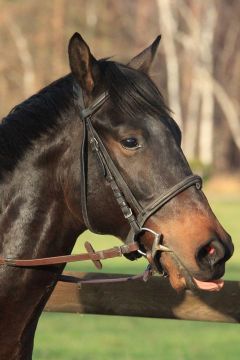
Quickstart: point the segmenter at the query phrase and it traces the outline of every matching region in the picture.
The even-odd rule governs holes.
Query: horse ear
[[[88,46],[80,34],[76,32],[71,38],[69,42],[68,50],[70,67],[73,75],[80,84],[83,89],[89,94],[91,93],[93,89],[95,84],[94,77],[94,68],[97,64],[97,60],[92,55]]]
[[[143,72],[148,73],[149,70],[155,57],[161,38],[161,36],[159,35],[150,46],[145,49],[139,54],[132,59],[128,64],[128,66],[134,69],[139,70]]]

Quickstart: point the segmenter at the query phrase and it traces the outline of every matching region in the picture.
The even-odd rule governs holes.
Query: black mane
[[[50,130],[56,128],[59,119],[64,117],[64,115],[73,103],[72,88],[72,75],[67,75],[44,88],[37,93],[13,108],[7,116],[2,121],[0,125],[0,169],[11,170],[36,138]]]

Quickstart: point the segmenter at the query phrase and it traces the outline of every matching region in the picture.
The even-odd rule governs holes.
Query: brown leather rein
[[[87,146],[90,144],[98,159],[102,169],[104,178],[110,185],[117,202],[121,209],[124,217],[128,222],[130,226],[130,230],[125,244],[121,246],[99,251],[95,251],[89,242],[85,242],[86,253],[34,259],[17,259],[0,257],[0,265],[28,268],[38,268],[72,262],[91,260],[98,269],[102,268],[101,260],[134,254],[138,257],[144,256],[148,260],[149,265],[143,274],[134,276],[115,279],[81,280],[75,277],[63,275],[58,275],[58,280],[62,281],[78,283],[95,283],[127,281],[133,279],[137,279],[141,278],[146,281],[151,274],[155,271],[164,275],[164,271],[161,266],[159,259],[161,252],[169,252],[173,251],[161,243],[162,235],[155,232],[151,229],[143,227],[147,219],[154,213],[177,195],[193,185],[200,191],[203,182],[200,177],[196,175],[192,175],[188,176],[155,200],[145,208],[142,207],[133,194],[115,165],[98,134],[92,125],[91,120],[92,116],[98,111],[109,98],[107,93],[103,94],[86,109],[82,89],[75,83],[73,89],[75,103],[80,113],[80,118],[83,124],[83,136],[81,150],[81,196],[83,217],[87,228],[96,233],[99,232],[92,227],[88,214],[87,203],[87,181],[86,177],[87,159]],[[140,235],[144,232],[151,232],[154,238],[151,250],[145,250],[138,240]]]
[[[78,254],[51,257],[32,259],[24,259],[0,258],[0,265],[4,265],[16,267],[29,268],[34,268],[52,265],[56,265],[68,263],[72,262],[83,261],[91,260],[98,270],[102,269],[102,265],[101,260],[109,259],[117,257],[137,251],[143,252],[139,249],[139,244],[136,242],[99,251],[95,251],[92,246],[89,242],[85,242],[85,248],[87,252]],[[85,280],[79,279],[79,278],[67,275],[59,275],[58,280],[66,282],[83,283],[96,283],[115,282],[119,282],[138,279],[142,278],[145,282],[153,272],[152,266],[148,266],[145,271],[141,274],[135,276],[109,279]],[[155,251],[171,251],[166,247],[160,244],[155,246]],[[146,256],[150,265],[155,254],[149,252]]]

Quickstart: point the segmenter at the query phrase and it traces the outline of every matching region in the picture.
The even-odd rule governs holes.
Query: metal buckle
[[[133,214],[131,208],[128,208],[128,212],[129,210],[128,214],[124,214],[124,218],[126,219],[130,218]]]
[[[195,186],[197,190],[201,190],[202,186],[202,183],[200,182],[196,182]]]

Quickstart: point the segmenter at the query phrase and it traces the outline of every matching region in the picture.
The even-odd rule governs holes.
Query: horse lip
[[[185,288],[192,291],[196,291],[198,289],[197,285],[194,280],[194,278],[191,274],[182,263],[180,259],[178,258],[174,252],[169,252],[165,254],[167,255],[165,256],[170,256],[173,261],[175,264],[175,265],[184,279],[186,284]],[[161,265],[164,271],[164,273],[170,276],[169,273],[164,265],[161,261],[161,259],[159,259],[161,263]]]
[[[205,288],[205,289],[201,287],[197,283],[198,279],[194,277],[194,275],[190,273],[188,269],[184,266],[180,260],[176,255],[177,254],[171,253],[173,254],[166,254],[170,256],[178,270],[180,274],[184,279],[186,285],[179,289],[181,290],[186,289],[195,292],[200,290],[209,291],[219,291],[223,286],[224,282],[220,280],[221,276],[219,276],[213,280],[206,280],[206,283],[213,283],[217,284],[217,278],[219,279],[219,283],[223,283],[217,287],[217,285],[213,288]],[[166,270],[163,264],[161,262],[161,266],[165,272]],[[201,280],[200,280],[198,281],[205,282]],[[178,291],[177,287],[176,290]]]
[[[198,276],[198,274],[192,274],[193,277],[200,281],[209,282],[207,281],[212,281],[220,279],[224,276],[225,272],[225,263],[220,264],[222,265],[218,265],[216,269],[209,275],[209,274],[205,276]]]

